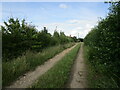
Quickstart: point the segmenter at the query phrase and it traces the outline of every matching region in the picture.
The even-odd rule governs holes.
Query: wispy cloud
[[[79,23],[81,21],[77,20],[73,19],[75,20],[70,20],[67,22],[74,23]]]
[[[58,32],[63,31],[64,31],[66,35],[71,36],[69,35],[73,36],[77,36],[77,38],[79,33],[79,37],[80,37],[84,38],[86,35],[91,29],[91,28],[95,27],[93,26],[97,24],[97,20],[91,20],[93,21],[89,20],[80,20],[74,19],[72,20],[65,21],[60,23],[60,22],[53,23],[43,24],[42,25],[38,23],[37,25],[38,25],[37,29],[40,30],[42,30],[43,26],[46,26],[47,27],[49,32],[50,32],[52,35],[54,31],[56,26],[58,27],[57,30]]]
[[[64,9],[69,7],[65,4],[60,4],[59,6],[60,8],[64,8]]]
[[[3,3],[3,7],[4,7],[2,12],[3,14],[3,20],[8,20],[5,18],[9,16],[10,14],[11,16],[10,9],[11,9],[12,14],[13,12],[13,16],[17,17],[22,19],[22,18],[26,17],[25,20],[27,17],[27,21],[32,21],[34,25],[38,26],[37,28],[38,30],[42,30],[45,25],[48,29],[48,32],[52,34],[54,32],[56,25],[58,28],[59,33],[61,31],[65,32],[65,34],[69,36],[69,35],[74,36],[78,36],[78,32],[79,33],[79,37],[83,37],[83,39],[86,35],[97,22],[98,21],[98,17],[104,17],[106,14],[107,6],[102,3],[82,3],[84,2],[78,3],[60,3],[62,2],[58,3],[54,2],[56,3]]]
[[[97,20],[93,19],[95,20],[69,20],[70,24],[71,22],[74,27],[70,32],[70,34],[74,36],[78,36],[79,33],[79,37],[80,37],[84,38],[91,29],[92,28],[97,24]]]

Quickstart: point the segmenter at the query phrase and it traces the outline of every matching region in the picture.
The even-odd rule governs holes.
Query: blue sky
[[[54,32],[56,26],[58,27],[58,31],[63,31],[67,35],[77,36],[79,32],[79,37],[85,37],[85,36],[91,29],[95,25],[96,25],[99,18],[100,17],[105,18],[108,12],[108,10],[109,4],[106,4],[102,2],[5,2],[3,3],[2,4],[2,21],[0,21],[2,23],[5,19],[5,21],[9,19],[7,18],[12,16],[16,18],[19,18],[20,20],[24,18],[26,19],[28,23],[31,22],[33,22],[31,23],[37,26],[35,27],[39,30],[40,30],[44,27],[42,26],[46,26],[51,34]]]

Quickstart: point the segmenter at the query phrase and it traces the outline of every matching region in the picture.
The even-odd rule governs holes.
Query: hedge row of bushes
[[[87,46],[89,48],[88,53],[89,56],[88,59],[97,72],[107,75],[110,77],[114,78],[115,81],[118,85],[119,87],[120,79],[120,48],[120,2],[115,2],[117,3],[111,3],[111,7],[109,8],[109,12],[106,18],[99,21],[98,25],[93,28],[85,38],[84,40],[85,46]]]
[[[46,28],[45,26],[44,29],[40,31],[37,30],[35,26],[30,24],[26,23],[25,19],[21,20],[21,21],[17,18],[18,19],[10,18],[9,18],[8,22],[4,22],[4,26],[1,26],[2,32],[2,51],[3,61],[8,61],[21,55],[25,53],[23,52],[26,52],[26,50],[30,50],[34,52],[34,51],[36,52],[40,51],[44,48],[51,46],[62,44],[66,44],[67,43],[76,41],[76,38],[74,37],[69,37],[64,34],[64,32],[60,32],[60,33],[55,30],[53,35],[50,34]]]

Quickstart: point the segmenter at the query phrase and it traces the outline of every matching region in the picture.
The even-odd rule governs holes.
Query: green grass
[[[101,69],[106,69],[100,64],[95,63],[97,64],[94,63],[94,64],[89,61],[89,49],[90,51],[89,47],[85,46],[84,47],[84,56],[87,68],[88,73],[87,71],[87,77],[88,87],[91,88],[118,88],[118,86],[116,82],[115,81],[112,76],[109,76],[103,72],[101,71],[105,71]],[[110,74],[109,71],[108,74]]]
[[[71,69],[72,64],[73,66],[73,62],[75,59],[77,54],[80,47],[80,44],[79,44],[68,53],[59,61],[58,60],[57,64],[54,65],[56,66],[54,66],[44,74],[40,77],[39,78],[34,84],[29,87],[33,88],[60,88],[64,87],[65,84],[69,78],[70,73]]]
[[[37,66],[42,64],[46,61],[51,58],[65,49],[70,47],[74,45],[74,43],[70,43],[68,44],[55,46],[44,49],[43,51],[38,53],[34,53],[29,51],[24,55],[20,57],[16,58],[18,59],[11,60],[11,62],[3,62],[2,65],[3,72],[2,73],[2,83],[3,87],[8,85],[12,82],[14,81],[20,76],[27,72],[27,71],[34,70]]]

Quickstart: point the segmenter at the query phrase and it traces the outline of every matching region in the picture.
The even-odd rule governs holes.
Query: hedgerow
[[[109,77],[114,79],[116,84],[119,86],[120,80],[120,60],[120,42],[120,2],[114,2],[116,3],[111,3],[111,7],[109,8],[109,12],[106,18],[105,19],[101,19],[101,21],[99,21],[98,25],[93,28],[85,38],[84,40],[85,46],[86,46],[90,49],[87,52],[89,56],[88,55],[88,59],[94,68],[95,68],[96,72],[104,74],[108,76]]]
[[[2,55],[3,59],[1,60],[5,61],[9,61],[13,59],[13,58],[17,58],[19,56],[23,56],[21,55],[26,53],[25,52],[29,50],[34,52],[38,52],[43,50],[45,48],[56,45],[70,43],[68,42],[73,42],[75,41],[74,38],[66,36],[64,33],[65,32],[60,32],[60,33],[55,30],[53,35],[50,34],[46,28],[45,26],[44,29],[39,31],[36,28],[36,26],[30,24],[25,21],[25,19],[21,20],[21,22],[18,18],[14,19],[16,18],[9,18],[8,22],[4,21],[4,26],[1,26],[2,34]]]

